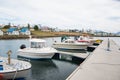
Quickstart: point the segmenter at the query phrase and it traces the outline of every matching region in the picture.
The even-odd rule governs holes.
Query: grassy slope
[[[77,36],[82,35],[80,33],[76,32],[51,32],[37,31],[31,31],[32,35],[32,37],[57,37],[66,35],[67,36]],[[17,36],[13,35],[9,36],[11,35],[7,35],[3,36],[0,36],[0,39],[19,39],[28,38],[30,36],[25,35],[21,35]],[[6,29],[2,29],[2,31],[6,32],[8,30]]]
[[[74,36],[77,35],[75,36],[80,35],[80,33],[74,32],[49,32],[37,31],[32,31],[32,35],[34,36],[43,37],[53,37],[66,35],[70,36]]]

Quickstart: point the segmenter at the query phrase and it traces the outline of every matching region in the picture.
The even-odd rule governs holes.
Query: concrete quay
[[[119,46],[113,41],[111,40],[107,41],[109,40],[104,40],[94,51],[94,52],[90,54],[82,64],[80,64],[80,66],[65,80],[120,80],[120,52],[119,48],[120,46]]]

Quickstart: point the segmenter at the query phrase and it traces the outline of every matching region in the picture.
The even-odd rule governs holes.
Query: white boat
[[[81,42],[85,42],[89,43],[89,46],[91,46],[99,39],[92,38],[94,37],[85,36],[82,36],[78,37],[79,38],[75,41]]]
[[[69,38],[67,39],[62,42],[57,42],[53,43],[53,47],[56,49],[61,50],[86,50],[88,46],[89,43],[85,42],[78,42],[72,39]],[[62,41],[62,40],[61,39],[61,41]]]
[[[14,59],[11,59],[10,65],[7,60],[9,59],[2,57],[0,57],[0,80],[9,80],[7,79],[13,80],[17,78],[26,78],[26,77],[30,72],[31,64],[28,62]]]
[[[51,47],[46,47],[46,41],[42,39],[39,39],[34,38],[30,39],[30,47],[26,48],[23,44],[23,48],[22,46],[21,49],[18,50],[18,54],[16,54],[20,57],[23,57],[31,59],[51,59],[57,51],[57,50]]]

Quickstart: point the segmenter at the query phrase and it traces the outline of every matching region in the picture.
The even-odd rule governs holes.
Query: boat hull
[[[30,72],[30,69],[25,69],[27,70],[15,71],[9,72],[1,73],[3,76],[3,80],[11,79],[24,78],[26,79]]]
[[[11,63],[9,65],[7,61],[6,62],[7,58],[1,57],[0,57],[1,61],[0,59],[1,62],[0,63],[1,67],[0,65],[0,80],[4,80],[13,79],[11,80],[18,78],[27,78],[27,76],[30,72],[29,73],[31,66],[32,65],[28,62],[14,59],[11,59]]]
[[[64,43],[56,43],[52,45],[54,46],[53,47],[56,49],[71,50],[83,50],[87,49],[88,45],[89,44],[76,44]]]
[[[18,55],[18,57],[21,57],[31,59],[37,59],[35,60],[40,59],[51,59],[54,55],[56,53],[52,53],[46,54],[47,53],[38,54],[40,53],[36,54],[33,54],[29,53],[19,52]],[[43,54],[43,55],[42,56],[42,54]],[[47,55],[44,55],[45,54]]]
[[[52,49],[48,48],[40,49],[34,49],[30,48],[28,49],[29,48],[23,49],[18,50],[18,55],[17,53],[18,57],[22,57],[30,59],[51,59],[57,51],[55,49],[51,48]]]

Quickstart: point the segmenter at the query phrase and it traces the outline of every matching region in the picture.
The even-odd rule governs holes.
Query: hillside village
[[[83,30],[73,29],[67,29],[63,30],[65,29],[62,30],[57,28],[51,28],[47,26],[43,26],[39,25],[30,26],[30,24],[26,25],[28,26],[23,26],[17,25],[19,26],[13,25],[11,25],[10,23],[7,25],[0,25],[0,36],[9,35],[17,35],[15,36],[24,35],[25,36],[34,35],[32,34],[36,35],[40,33],[43,32],[47,34],[48,33],[50,35],[49,33],[52,32],[53,35],[53,31],[55,33],[59,32],[60,33],[65,33],[61,35],[65,35],[67,33],[80,33],[77,35],[82,34],[86,34],[84,33],[89,34],[95,36],[103,36],[101,37],[106,36],[120,36],[120,32],[116,33],[112,33],[101,31],[88,29],[88,30],[81,29]],[[62,36],[60,35],[58,34],[58,36]],[[39,34],[38,36],[40,36]],[[36,33],[37,31],[37,34]]]

